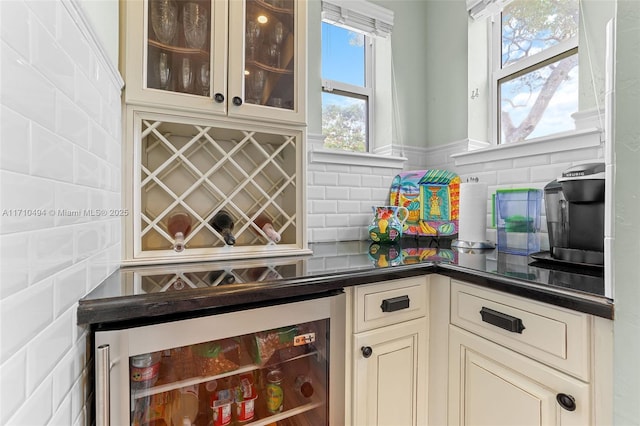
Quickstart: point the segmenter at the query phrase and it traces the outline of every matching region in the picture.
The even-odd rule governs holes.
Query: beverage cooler
[[[313,299],[195,318],[109,330],[101,327],[95,334],[96,425],[166,426],[281,425],[332,425],[344,423],[344,359],[345,295],[339,293]]]

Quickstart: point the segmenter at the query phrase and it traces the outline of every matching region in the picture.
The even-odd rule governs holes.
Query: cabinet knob
[[[557,402],[559,403],[561,407],[568,411],[575,411],[576,407],[575,398],[570,395],[565,394],[563,393],[559,393],[556,397]]]
[[[221,93],[216,93],[214,96],[214,100],[218,103],[223,103],[225,99],[224,95]]]
[[[367,346],[363,346],[362,348],[361,346],[361,351],[364,358],[369,358],[373,353],[373,351],[371,347]]]
[[[234,97],[233,97],[232,101],[234,105],[238,106],[242,105],[243,101],[241,97],[236,96]]]

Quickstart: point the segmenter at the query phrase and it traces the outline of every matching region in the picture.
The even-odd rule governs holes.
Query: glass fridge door
[[[329,319],[322,319],[217,340],[207,341],[129,357],[130,425],[179,426],[187,425],[214,426],[245,424],[268,425],[328,425],[328,390],[329,370],[327,337],[329,333]]]

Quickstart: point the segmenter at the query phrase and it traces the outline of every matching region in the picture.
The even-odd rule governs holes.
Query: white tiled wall
[[[308,168],[307,202],[308,240],[314,242],[367,240],[368,236],[367,228],[372,216],[372,205],[388,205],[388,191],[392,179],[401,169],[320,163],[311,163]]]
[[[88,379],[87,329],[76,326],[77,302],[114,270],[120,262],[121,218],[108,213],[121,207],[121,114],[120,99],[121,79],[105,57],[73,1],[0,1],[0,63],[2,67],[0,87],[0,248],[1,270],[0,293],[0,425],[87,425],[91,383]]]
[[[401,169],[311,163],[309,167],[308,178],[308,233],[309,242],[346,241],[368,239],[367,227],[372,215],[371,206],[377,203],[388,204],[388,193],[391,180]],[[498,188],[514,188],[521,187],[542,189],[546,184],[559,176],[563,170],[576,164],[594,161],[604,161],[603,146],[584,148],[546,154],[526,155],[511,159],[506,159],[456,166],[452,154],[466,152],[469,141],[460,141],[432,148],[405,147],[401,149],[395,146],[392,153],[406,157],[405,170],[444,169],[459,173],[463,182],[470,177],[477,177],[480,181],[488,184],[487,213],[487,239],[495,242],[496,232],[491,227],[491,196]],[[542,249],[548,249],[548,239],[546,235],[546,220],[543,201],[540,236]]]

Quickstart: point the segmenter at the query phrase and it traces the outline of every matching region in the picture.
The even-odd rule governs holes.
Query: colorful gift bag
[[[459,200],[459,193],[460,177],[455,173],[449,171],[433,169],[402,172],[393,178],[390,189],[390,205],[401,206],[408,208],[408,218],[404,225],[403,235],[439,237],[452,237],[458,233]]]

